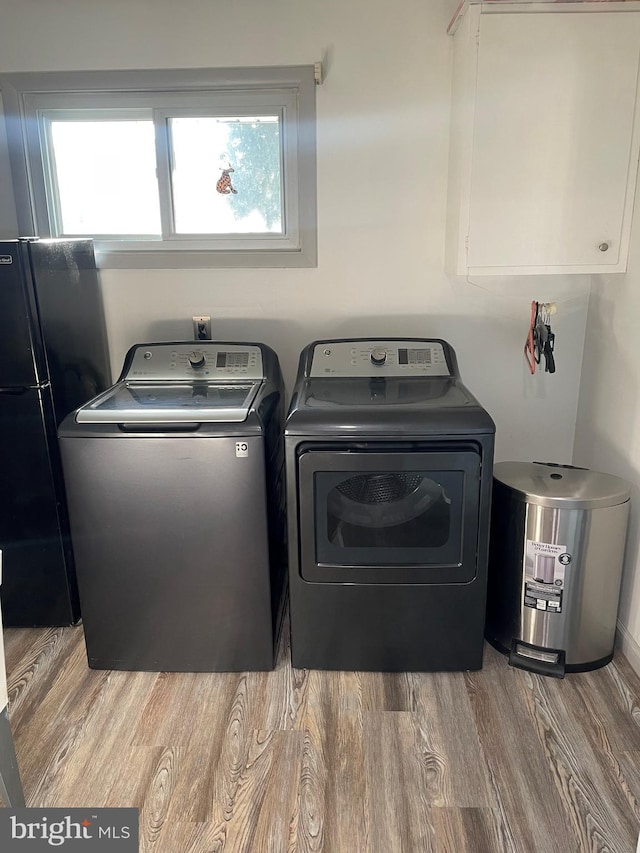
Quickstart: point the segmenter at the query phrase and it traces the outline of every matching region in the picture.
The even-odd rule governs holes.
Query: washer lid
[[[553,464],[514,462],[503,462],[495,464],[493,473],[495,480],[510,488],[527,503],[555,508],[581,509],[613,506],[627,501],[630,496],[630,487],[627,482],[615,476],[585,469]]]
[[[76,422],[81,423],[210,423],[219,422],[236,423],[245,421],[261,382],[229,383],[197,381],[167,384],[121,381],[79,409],[76,414]]]

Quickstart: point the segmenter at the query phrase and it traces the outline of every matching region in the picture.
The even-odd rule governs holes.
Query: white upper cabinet
[[[637,106],[640,59],[640,4],[599,4],[523,4],[506,4],[488,7],[473,5],[464,8],[454,35],[454,68],[447,226],[446,271],[462,275],[623,272],[626,268],[640,138],[640,111]]]

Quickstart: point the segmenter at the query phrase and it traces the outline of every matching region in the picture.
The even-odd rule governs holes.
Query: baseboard
[[[617,623],[616,644],[637,674],[640,675],[640,645],[632,636],[626,627],[619,620]]]

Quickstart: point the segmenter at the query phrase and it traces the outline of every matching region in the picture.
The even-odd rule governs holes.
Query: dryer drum
[[[366,504],[387,503],[391,501],[396,501],[416,491],[420,485],[423,479],[420,474],[386,473],[361,475],[350,478],[337,486],[338,491],[349,499]]]
[[[332,522],[329,526],[336,544],[358,547],[372,545],[393,547],[401,544],[406,547],[436,547],[445,543],[449,534],[450,501],[443,489],[438,483],[418,473],[384,472],[353,476],[332,489],[327,498],[327,511]]]

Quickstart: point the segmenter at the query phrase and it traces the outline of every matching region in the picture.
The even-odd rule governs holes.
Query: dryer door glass
[[[307,579],[331,582],[376,582],[413,581],[445,582],[470,580],[474,576],[478,521],[479,457],[478,453],[372,453],[310,452],[300,457],[302,575]]]
[[[317,510],[317,555],[320,563],[387,565],[390,561],[408,564],[456,564],[460,562],[462,502],[465,478],[461,472],[399,471],[376,471],[355,475],[351,472],[332,473],[318,472],[315,478]],[[324,507],[325,517],[321,517],[320,507]]]

